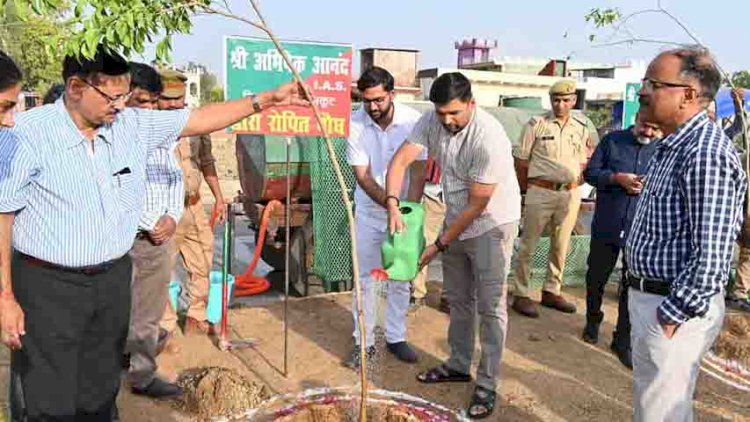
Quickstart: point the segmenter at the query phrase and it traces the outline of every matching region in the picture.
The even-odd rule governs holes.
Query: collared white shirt
[[[385,187],[387,170],[389,164],[394,154],[407,138],[421,114],[412,108],[400,103],[393,103],[394,113],[392,123],[384,130],[367,114],[363,107],[352,114],[350,129],[350,134],[347,144],[347,158],[350,165],[355,166],[370,166],[370,172],[374,179],[381,187]],[[357,186],[354,199],[358,216],[386,221],[387,215],[386,209],[374,202],[361,187]],[[408,191],[408,176],[404,180],[401,198],[405,198]],[[425,155],[418,160],[426,160]]]

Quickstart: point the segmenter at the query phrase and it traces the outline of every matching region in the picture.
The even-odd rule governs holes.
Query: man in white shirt
[[[402,104],[394,104],[394,78],[387,70],[377,67],[373,67],[364,71],[358,81],[357,86],[362,95],[362,108],[352,114],[350,134],[347,146],[347,159],[353,169],[357,183],[355,194],[357,249],[365,320],[367,353],[370,358],[375,352],[373,331],[376,321],[375,283],[386,283],[387,301],[385,316],[385,334],[388,351],[404,362],[413,363],[417,361],[417,355],[406,342],[406,319],[410,298],[410,284],[402,281],[375,281],[370,274],[372,270],[382,267],[381,246],[387,238],[387,223],[385,182],[387,169],[391,158],[408,136],[420,115],[417,111]],[[344,364],[350,367],[358,367],[360,360],[359,347],[355,346],[353,351]],[[359,342],[356,301],[353,306],[355,344]],[[400,197],[405,199],[407,193],[403,190]]]

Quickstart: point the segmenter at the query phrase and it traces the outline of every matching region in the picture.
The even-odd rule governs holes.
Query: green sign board
[[[641,88],[641,83],[627,83],[624,94],[622,128],[625,129],[635,124],[635,118],[640,106],[638,93]]]
[[[283,41],[282,46],[289,56],[292,65],[310,89],[327,133],[334,137],[348,137],[351,108],[351,82],[352,46],[339,44]],[[292,72],[272,42],[266,39],[231,36],[225,38],[224,53],[226,86],[225,91],[227,99],[239,99],[255,93],[263,92],[293,80]],[[230,128],[231,132],[287,136],[320,136],[323,132],[314,117],[310,107],[290,107],[269,109],[245,119]]]

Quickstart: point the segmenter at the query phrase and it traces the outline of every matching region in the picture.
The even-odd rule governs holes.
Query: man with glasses
[[[580,192],[578,188],[581,181],[581,174],[595,143],[584,119],[570,113],[577,101],[575,81],[561,80],[553,85],[549,92],[553,110],[546,115],[532,118],[524,130],[520,146],[514,152],[516,170],[522,192],[526,192],[520,249],[516,266],[512,308],[521,315],[537,319],[539,314],[535,304],[530,298],[530,265],[540,238],[547,227],[550,227],[549,258],[546,278],[541,297],[541,305],[565,313],[576,313],[576,306],[561,295],[564,268],[569,244],[580,206]]]
[[[183,211],[183,190],[182,173],[174,158],[171,144],[154,149],[148,157],[146,165],[146,194],[135,242],[130,254],[133,263],[132,304],[127,350],[130,355],[129,364],[129,382],[134,393],[156,398],[178,396],[183,391],[179,386],[156,376],[156,357],[159,351],[159,343],[167,340],[166,332],[160,332],[159,324],[168,301],[168,289],[172,268],[172,238]],[[132,94],[128,103],[128,107],[152,110],[156,108],[162,85],[160,76],[154,68],[144,64],[131,62],[130,66]]]
[[[269,92],[194,110],[161,111],[124,108],[131,95],[128,63],[118,54],[99,47],[93,59],[65,57],[62,74],[67,88],[62,100],[21,114],[18,118],[15,145],[0,145],[0,150],[14,151],[0,156],[0,169],[5,170],[0,180],[0,232],[13,234],[1,238],[0,262],[12,270],[1,273],[0,316],[4,343],[13,350],[11,361],[12,383],[24,394],[12,396],[13,418],[20,420],[111,420],[115,411],[130,311],[132,263],[128,254],[136,236],[145,194],[147,158],[155,149],[173,144],[181,136],[199,135],[224,128],[262,109],[279,105],[309,105],[300,96],[297,84],[289,84]]]
[[[705,110],[718,91],[722,78],[709,52],[701,47],[686,47],[660,53],[649,65],[639,94],[640,112],[645,120],[657,124],[666,136],[660,142],[649,167],[625,249],[625,257],[628,268],[629,308],[632,330],[634,417],[635,421],[693,421],[693,397],[701,359],[720,331],[724,315],[724,284],[728,278],[734,244],[740,228],[747,181],[735,149],[720,127],[709,119]]]
[[[385,335],[387,350],[402,362],[415,363],[419,357],[406,341],[406,320],[410,297],[410,286],[408,282],[398,281],[376,281],[370,271],[382,267],[381,247],[387,236],[387,223],[385,182],[388,165],[396,151],[405,141],[420,116],[417,111],[405,105],[394,103],[394,77],[386,70],[379,67],[371,67],[363,72],[356,85],[362,95],[363,103],[362,108],[352,114],[350,135],[347,144],[347,159],[353,170],[357,183],[354,200],[356,209],[357,254],[359,259],[361,285],[363,296],[363,314],[365,321],[367,354],[375,355],[375,340],[373,331],[376,324],[377,283],[385,283],[387,293],[385,319]],[[354,368],[360,364],[360,348],[356,344],[344,365]],[[352,309],[355,329],[353,335],[355,344],[359,342],[358,313],[355,300]],[[407,199],[408,192],[405,188],[395,199]],[[410,198],[416,200],[416,194]],[[423,183],[418,183],[420,190]],[[418,176],[424,178],[423,172]]]

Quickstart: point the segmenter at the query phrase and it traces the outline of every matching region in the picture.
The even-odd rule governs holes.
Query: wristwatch
[[[252,103],[253,109],[255,113],[261,113],[262,111],[262,109],[258,101],[257,96],[258,95],[252,94],[250,97]]]

